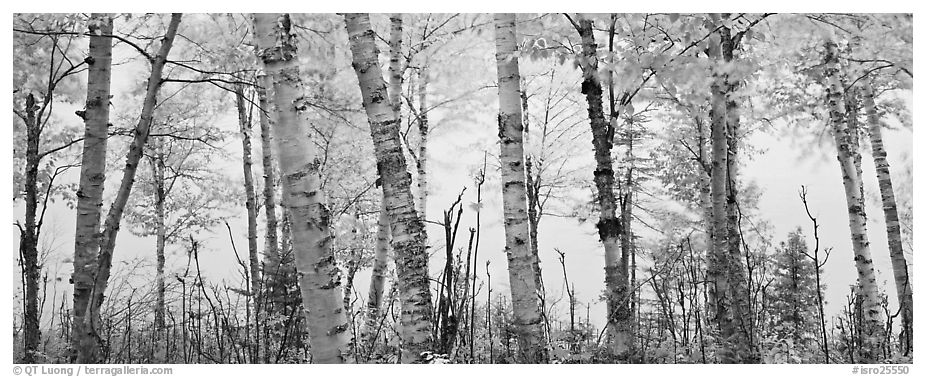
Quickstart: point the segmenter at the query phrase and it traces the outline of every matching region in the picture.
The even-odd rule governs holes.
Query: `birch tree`
[[[151,70],[147,85],[141,113],[126,159],[125,169],[115,198],[108,212],[103,228],[99,245],[99,255],[97,263],[89,273],[93,281],[92,289],[86,305],[88,318],[84,318],[85,324],[84,333],[75,335],[82,345],[78,350],[78,361],[86,363],[100,361],[100,353],[101,339],[99,333],[101,325],[100,312],[111,271],[113,254],[115,249],[116,240],[123,214],[135,181],[135,176],[148,138],[154,111],[158,101],[158,93],[163,83],[162,73],[175,38],[182,16],[178,12],[171,16],[166,33],[160,40],[160,46],[156,55],[150,58]],[[78,306],[76,301],[78,297],[75,293],[75,311]],[[79,272],[75,268],[75,276]]]
[[[77,207],[74,260],[74,271],[70,282],[74,285],[73,313],[70,361],[95,361],[98,344],[92,337],[92,330],[87,328],[91,323],[89,307],[94,283],[94,270],[97,265],[101,238],[100,229],[104,186],[109,119],[109,104],[111,80],[113,19],[111,15],[94,13],[91,17],[88,27],[90,32],[89,64],[87,85],[87,102],[84,109],[85,132],[79,186],[77,197]]]
[[[254,306],[255,332],[259,333],[260,323],[257,319],[260,311],[261,274],[257,242],[257,219],[258,215],[257,200],[252,169],[251,125],[252,121],[252,108],[246,104],[245,89],[243,84],[237,84],[234,90],[235,104],[238,116],[239,130],[242,141],[242,163],[247,216],[247,234],[248,246],[250,299]]]
[[[366,318],[362,338],[364,347],[371,347],[376,335],[381,317],[381,308],[389,254],[389,218],[387,213],[385,192],[383,192],[377,226],[372,273],[368,295]],[[388,86],[389,99],[397,124],[401,124],[403,70],[402,65],[403,60],[402,51],[403,13],[390,14],[390,32],[389,47],[390,51]],[[419,215],[424,216],[424,211],[420,211]],[[421,177],[419,172],[419,187]],[[422,203],[420,198],[418,204]]]
[[[427,169],[428,153],[427,146],[430,126],[428,114],[429,108],[428,96],[429,80],[430,71],[428,67],[429,63],[425,60],[418,72],[418,105],[417,124],[419,139],[419,146],[416,154],[417,186],[418,210],[424,220],[426,218],[428,187],[428,173]]]
[[[378,219],[371,279],[369,287],[367,304],[366,319],[364,326],[362,338],[363,351],[366,352],[372,345],[380,330],[379,325],[383,316],[382,310],[384,289],[387,272],[389,256],[389,221],[388,214],[385,207],[385,198],[383,198]]]
[[[843,187],[845,192],[858,286],[857,299],[861,321],[861,344],[860,357],[863,362],[872,362],[876,360],[877,352],[880,342],[878,333],[883,320],[880,308],[880,296],[871,255],[867,232],[867,220],[860,180],[855,162],[861,156],[851,147],[851,137],[848,130],[844,88],[841,81],[842,69],[837,46],[833,36],[827,36],[825,42],[824,72],[826,92],[826,102],[829,114],[829,122],[832,127],[837,147],[837,158],[842,174]]]
[[[429,286],[427,242],[423,223],[415,208],[411,187],[411,179],[402,149],[396,116],[389,102],[387,89],[378,60],[379,54],[368,14],[344,14],[354,68],[358,79],[375,151],[377,166],[383,189],[387,213],[390,219],[391,246],[395,253],[401,305],[401,332],[403,345],[402,362],[415,362],[431,345],[432,338],[430,326],[433,311]]]
[[[530,247],[530,225],[527,214],[527,195],[525,187],[525,178],[521,92],[517,52],[516,14],[504,13],[494,15],[499,102],[498,131],[500,146],[501,173],[506,252],[512,300],[513,316],[519,348],[519,359],[526,363],[543,363],[547,361],[546,346],[543,332],[536,274],[534,267],[535,258]]]
[[[165,220],[166,214],[165,208],[167,192],[166,167],[164,155],[159,144],[155,141],[152,149],[154,153],[149,159],[152,171],[155,211],[156,255],[156,301],[154,311],[154,322],[155,330],[159,332],[166,328],[165,316],[166,308],[166,296],[165,270],[166,260],[165,253],[167,234]]]
[[[910,94],[912,90],[912,14],[547,14],[531,17],[501,14],[261,14],[134,15],[14,14],[13,102],[13,221],[20,235],[13,320],[13,358],[23,362],[338,363],[513,363],[753,363],[906,361],[912,344],[911,236]],[[803,210],[818,231],[818,220],[847,212],[812,214],[803,185],[821,186],[811,159],[832,153],[841,174],[848,215],[836,242],[815,236],[813,253],[799,232],[783,233],[804,221],[776,208]],[[885,214],[886,243],[868,246],[862,158],[869,158],[880,192],[867,198]],[[834,285],[839,266],[821,269],[831,250],[847,252],[852,247],[857,283]],[[484,197],[486,161],[478,150],[498,142],[496,198]],[[436,242],[441,269],[431,272],[426,223],[442,226],[446,240]],[[605,266],[597,283],[574,275],[589,272],[588,244]],[[881,295],[874,269],[891,263],[894,289]],[[556,251],[563,271],[542,278],[540,260]],[[506,258],[507,279],[491,281],[488,259]],[[442,222],[428,221],[427,210],[454,194]],[[60,229],[62,216],[74,216],[77,211],[75,239]],[[825,304],[824,288],[845,302]],[[480,246],[505,250],[506,255],[479,252]],[[80,177],[62,175],[70,167],[81,167]],[[820,194],[832,197],[835,186],[822,185]],[[803,209],[791,195],[799,186]],[[461,224],[469,244],[456,237]],[[901,157],[888,162],[886,148]],[[222,224],[236,212],[241,219]],[[80,144],[80,157],[68,147]]]
[[[301,127],[301,115],[307,109],[303,101],[304,90],[297,59],[297,50],[289,14],[253,14],[254,36],[257,47],[257,55],[272,84],[271,88],[274,114],[273,135],[281,170],[283,194],[282,202],[292,218],[292,235],[300,286],[314,362],[321,363],[342,363],[347,361],[351,339],[347,319],[344,313],[341,284],[332,246],[332,234],[325,196],[319,185],[319,154],[305,129]]]
[[[913,307],[912,288],[910,283],[908,267],[904,253],[900,222],[889,165],[882,135],[880,115],[876,106],[874,98],[874,90],[870,79],[866,79],[861,82],[863,93],[863,103],[867,117],[867,125],[883,208],[888,239],[888,247],[891,260],[893,276],[899,304],[902,323],[902,330],[901,343],[904,350],[912,349],[913,319]]]
[[[268,258],[279,255],[279,242],[278,219],[276,212],[276,170],[272,153],[272,121],[269,115],[273,113],[267,92],[268,88],[271,84],[268,80],[266,75],[262,75],[258,77],[259,84],[257,89],[259,105],[258,116],[260,128],[263,176],[263,203],[266,225],[264,256]]]
[[[84,363],[100,362],[101,339],[99,332],[102,325],[100,316],[100,312],[111,271],[113,254],[115,249],[116,240],[123,214],[135,181],[135,176],[148,138],[159,91],[163,83],[162,73],[180,24],[181,14],[174,13],[171,17],[166,33],[160,40],[160,46],[156,55],[148,57],[151,64],[151,71],[148,81],[141,113],[130,145],[122,178],[114,200],[107,214],[100,237],[98,258],[95,265],[91,265],[89,270],[84,265],[82,269],[75,268],[75,275],[79,275],[93,282],[89,296],[78,296],[75,285],[75,309],[85,307],[83,333],[74,333],[80,345],[78,349],[77,360]]]

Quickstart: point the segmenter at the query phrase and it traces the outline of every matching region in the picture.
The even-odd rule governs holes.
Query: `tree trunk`
[[[147,141],[159,90],[162,84],[162,71],[176,35],[182,15],[176,12],[171,17],[167,32],[163,38],[157,54],[151,62],[151,73],[149,77],[142,109],[127,156],[123,176],[115,199],[107,215],[100,242],[99,258],[96,267],[96,274],[93,278],[93,287],[88,307],[89,319],[85,334],[78,334],[82,345],[79,349],[78,362],[89,363],[102,361],[99,354],[101,343],[99,333],[101,323],[100,312],[111,271],[113,254],[122,216],[132,190],[135,175]]]
[[[529,244],[533,260],[532,262],[534,273],[535,285],[540,293],[540,308],[542,317],[546,320],[545,305],[545,288],[543,284],[542,273],[540,265],[538,235],[539,222],[542,215],[540,197],[541,178],[539,165],[535,175],[533,155],[527,154],[524,156],[525,166],[525,181],[527,201],[527,215],[529,227]],[[523,145],[530,147],[530,131],[529,106],[525,79],[521,76],[520,83],[521,87],[520,100],[522,112],[523,134]]]
[[[282,203],[282,187],[279,192],[281,195],[281,213],[280,236],[280,259],[276,262],[279,264],[277,274],[277,279],[285,279],[280,282],[281,294],[290,288],[293,276],[295,278],[295,268],[293,258],[293,249],[292,218],[289,210]],[[283,301],[289,301],[288,299]]]
[[[167,193],[165,185],[165,166],[162,146],[156,138],[153,144],[153,154],[148,158],[152,169],[152,173],[155,204],[154,209],[156,245],[156,299],[154,311],[154,335],[157,348],[154,355],[155,360],[159,362],[166,362],[166,345],[162,343],[166,338],[166,323],[165,318],[166,307],[165,260],[166,234],[166,199]]]
[[[41,134],[39,120],[36,116],[36,105],[33,94],[28,94],[25,101],[27,142],[24,190],[25,194],[25,229],[21,228],[20,247],[20,256],[25,283],[24,290],[24,316],[23,320],[24,332],[24,352],[23,363],[35,363],[41,335],[39,327],[38,300],[38,287],[41,269],[38,259],[38,250],[39,228],[37,224],[38,190],[39,150]]]
[[[165,166],[161,146],[155,144],[152,158],[149,159],[152,169],[154,183],[155,203],[156,265],[156,300],[154,312],[154,322],[155,330],[159,333],[166,328],[165,315],[165,290],[166,292],[164,275],[165,265],[166,230],[165,219],[165,204],[166,199],[165,182]]]
[[[621,228],[619,238],[621,267],[625,276],[629,273],[626,263],[633,253],[633,236],[632,232],[633,202],[633,174],[634,168],[632,123],[627,121],[627,143],[628,147],[626,156],[628,165],[623,185],[617,190],[621,196],[619,202]],[[633,339],[634,329],[633,313],[634,303],[627,303],[628,308],[621,307],[617,320],[620,325],[617,329],[630,333],[618,334],[618,338],[628,338]],[[635,286],[635,282],[631,280],[627,285],[626,294],[630,297],[634,297],[634,291],[629,288]],[[627,353],[632,351],[635,342],[629,341]],[[617,120],[612,118],[612,124]]]
[[[86,339],[92,334],[87,327],[88,307],[96,273],[98,252],[100,245],[100,227],[105,176],[109,117],[109,108],[112,56],[112,42],[113,20],[110,14],[95,14],[91,15],[89,52],[88,59],[87,100],[84,111],[85,130],[77,202],[74,266],[71,282],[74,286],[73,314],[71,334],[70,359],[72,363],[78,360],[79,353],[91,352],[91,357],[95,358],[96,349],[90,350],[84,347],[97,347],[97,342]]]
[[[426,219],[428,185],[427,172],[427,144],[429,133],[429,124],[427,103],[429,76],[428,62],[424,62],[423,66],[419,72],[418,88],[419,100],[419,115],[418,119],[419,145],[417,156],[416,164],[418,179],[417,181],[418,211],[423,221]]]
[[[826,97],[830,121],[833,127],[837,146],[837,159],[841,168],[849,218],[849,226],[852,240],[858,283],[857,299],[859,303],[861,323],[861,337],[862,345],[859,354],[861,362],[870,363],[875,361],[880,342],[878,334],[883,320],[881,316],[879,291],[871,256],[867,233],[867,221],[858,172],[854,161],[860,157],[851,146],[851,137],[848,129],[843,85],[840,79],[841,72],[836,43],[831,38],[825,42],[826,53],[824,61],[824,72],[826,80]]]
[[[400,142],[397,120],[388,102],[386,87],[378,60],[379,52],[371,26],[368,14],[344,14],[353,61],[353,66],[357,75],[363,99],[363,104],[368,117],[377,161],[377,169],[382,182],[387,212],[390,221],[391,247],[395,251],[401,304],[401,330],[403,345],[402,362],[412,362],[418,360],[422,352],[429,350],[432,341],[430,327],[433,313],[428,272],[427,241],[423,222],[416,211],[411,188],[411,179]]]
[[[282,202],[282,187],[280,191],[281,197],[281,212],[280,235],[280,258],[276,261],[275,272],[275,277],[277,280],[277,288],[279,291],[274,297],[274,303],[280,303],[284,305],[288,305],[293,304],[292,295],[286,293],[292,287],[294,287],[293,283],[296,278],[296,273],[293,258],[293,251],[292,220],[290,212]]]
[[[274,121],[273,132],[281,169],[283,192],[282,202],[292,215],[292,234],[299,279],[312,353],[313,361],[317,363],[343,363],[347,360],[351,338],[348,321],[344,312],[341,285],[333,247],[329,213],[324,192],[320,190],[320,156],[308,133],[304,131],[302,117],[306,107],[301,101],[304,91],[290,19],[288,14],[253,14],[254,36],[257,43],[257,53],[264,70],[272,82],[273,117]]]
[[[367,306],[366,321],[364,328],[362,338],[363,350],[368,350],[376,336],[378,326],[382,316],[381,311],[384,288],[388,264],[389,240],[389,221],[385,206],[385,200],[383,200],[377,225],[377,230],[371,281],[370,282]]]
[[[710,89],[711,95],[711,142],[712,146],[711,181],[712,222],[711,227],[711,247],[708,259],[709,263],[708,277],[712,291],[711,299],[714,312],[714,323],[718,326],[720,347],[718,351],[719,361],[723,363],[736,363],[736,331],[730,294],[730,284],[726,271],[729,267],[728,224],[727,218],[728,148],[726,120],[726,101],[724,76],[714,68]],[[722,59],[719,35],[710,35],[709,55],[715,68]]]
[[[417,176],[415,198],[417,204],[416,209],[423,222],[426,220],[427,198],[427,143],[429,128],[427,109],[428,83],[429,85],[427,61],[423,61],[418,72],[418,92],[419,98],[418,112],[416,118],[417,127],[420,141],[416,152],[412,152],[415,162]],[[392,109],[395,114],[396,124],[402,126],[402,98],[403,72],[402,67],[404,60],[402,53],[402,37],[403,27],[402,14],[396,13],[390,17],[391,24],[389,45],[388,88],[389,97]]]
[[[635,319],[635,312],[637,299],[635,278],[635,255],[633,244],[632,224],[633,212],[633,179],[634,165],[633,144],[634,140],[633,129],[633,114],[628,114],[630,119],[625,123],[627,127],[625,136],[627,143],[626,157],[628,165],[624,185],[618,184],[618,192],[620,196],[618,200],[620,212],[619,217],[621,225],[619,235],[621,268],[624,276],[630,275],[630,280],[625,290],[630,302],[619,306],[616,320],[618,325],[615,331],[617,339],[634,339],[637,329],[637,323]],[[607,82],[608,86],[609,122],[611,128],[617,130],[620,112],[619,107],[628,104],[632,99],[626,91],[620,100],[627,103],[620,103],[615,95],[614,74],[613,70],[608,70]],[[608,30],[608,46],[609,62],[613,65],[615,60],[614,47],[614,39],[616,32],[617,15],[611,12]],[[615,353],[628,362],[634,355],[635,341],[627,341],[627,348]],[[627,266],[628,259],[632,260],[629,272]]]
[[[727,131],[727,196],[726,201],[728,261],[726,268],[734,312],[738,342],[735,346],[738,353],[738,362],[747,363],[757,363],[760,359],[754,343],[754,322],[749,298],[751,293],[747,284],[749,280],[743,262],[743,256],[741,248],[740,219],[740,209],[738,201],[738,144],[740,120],[738,103],[734,95],[741,82],[732,81],[729,74],[724,74],[725,120]],[[730,28],[721,26],[720,35],[723,61],[728,65],[734,64],[734,44]],[[728,18],[728,13],[722,16]]]
[[[256,304],[260,288],[260,269],[257,242],[257,218],[258,214],[256,193],[254,187],[252,168],[251,130],[250,117],[248,113],[243,85],[238,84],[235,88],[235,98],[240,132],[242,137],[242,162],[244,177],[244,186],[246,198],[246,204],[248,227],[247,237],[248,241],[250,280],[250,288],[252,299]]]
[[[388,71],[389,98],[392,109],[395,115],[396,123],[401,125],[402,92],[403,75],[402,64],[403,60],[402,51],[403,16],[400,12],[390,15],[390,41],[389,39],[390,57]]]
[[[701,168],[699,176],[699,203],[702,214],[702,224],[707,247],[706,271],[713,271],[714,267],[710,258],[712,247],[713,223],[712,225],[713,207],[711,192],[711,169],[712,163],[710,157],[710,139],[711,129],[705,125],[699,112],[694,114],[694,122],[698,132],[698,152]],[[695,311],[698,336],[702,354],[702,360],[706,362],[706,356],[704,352],[705,343],[703,339],[702,316],[700,308],[693,308]],[[713,294],[712,288],[708,286],[701,291],[704,313],[712,313],[715,309],[713,304],[709,299],[709,293]],[[697,290],[697,272],[695,270],[694,289]],[[704,314],[704,322],[706,326],[710,317]]]
[[[260,74],[258,78],[259,85],[257,89],[259,112],[259,121],[261,133],[262,162],[264,183],[263,192],[263,200],[266,224],[263,270],[265,283],[267,287],[264,291],[270,296],[271,300],[263,300],[262,304],[265,308],[265,312],[271,309],[270,303],[279,292],[278,282],[279,264],[281,260],[279,239],[278,220],[276,209],[276,174],[272,152],[272,137],[271,130],[273,122],[270,116],[273,112],[272,105],[267,93],[272,84],[267,74]]]
[[[260,328],[262,323],[260,314],[261,310],[261,271],[258,252],[257,237],[257,220],[258,214],[256,193],[254,186],[252,167],[251,126],[251,117],[246,101],[243,84],[237,84],[234,92],[240,132],[242,137],[242,161],[248,228],[247,233],[248,247],[251,302],[253,306],[254,320],[254,331],[257,337],[252,347],[253,361],[259,361],[259,340]]]
[[[880,116],[875,105],[873,89],[870,81],[866,81],[863,88],[864,102],[873,157],[879,185],[885,218],[889,250],[892,263],[892,269],[899,303],[901,308],[902,326],[901,345],[905,355],[912,350],[913,328],[913,307],[912,288],[909,281],[908,266],[904,255],[902,243],[901,230],[887,156],[882,137]]]
[[[580,67],[583,73],[583,78],[581,90],[587,101],[596,165],[594,176],[599,214],[599,219],[596,226],[605,251],[605,278],[607,305],[607,331],[610,352],[619,359],[625,359],[631,346],[632,323],[629,308],[630,295],[628,279],[628,261],[621,257],[619,237],[622,232],[621,220],[616,216],[617,202],[614,193],[615,177],[611,152],[613,147],[614,127],[604,116],[602,89],[598,73],[597,44],[593,35],[592,21],[579,17],[576,27],[582,42],[582,57]]]
[[[626,191],[623,194],[623,198],[620,205],[620,214],[619,218],[621,222],[620,253],[622,261],[628,261],[633,253],[634,246],[633,241],[632,225],[633,213],[633,186],[632,137],[628,140],[631,149],[628,153],[629,161],[629,165],[626,175],[624,187]],[[622,308],[620,314],[617,319],[621,325],[618,329],[628,331],[628,334],[621,334],[618,336],[633,339],[634,333],[633,303],[627,302],[628,306],[626,310]],[[632,280],[628,282],[626,293],[629,297],[634,297],[635,294],[631,287],[635,287],[635,282]],[[630,341],[627,346],[632,349],[634,342]],[[625,268],[626,262],[622,262],[622,268]],[[625,269],[625,276],[630,272]]]
[[[381,310],[389,257],[389,217],[385,206],[386,202],[385,193],[383,193],[378,221],[372,273],[368,295],[366,320],[361,338],[363,347],[360,349],[370,352],[378,331],[379,323],[382,317]],[[401,110],[402,74],[401,66],[402,58],[401,46],[402,42],[402,14],[396,13],[390,17],[391,24],[390,35],[389,94],[390,100],[397,124],[401,124]]]
[[[534,264],[535,260],[530,247],[530,225],[527,213],[527,199],[525,187],[525,178],[520,79],[518,58],[514,55],[517,51],[517,40],[516,15],[508,13],[495,14],[496,57],[498,82],[499,110],[498,123],[500,145],[500,154],[505,235],[509,277],[512,298],[513,320],[516,327],[521,363],[543,363],[547,361],[546,347],[538,298],[538,288]]]
[[[718,34],[710,37],[708,54],[712,61],[711,104],[711,128],[712,150],[711,177],[712,246],[709,257],[708,278],[711,284],[714,313],[714,323],[718,326],[720,348],[718,355],[721,363],[751,363],[759,361],[751,343],[751,322],[748,307],[748,291],[739,247],[738,214],[738,205],[736,201],[736,132],[739,122],[735,101],[730,97],[734,88],[729,81],[729,75],[718,68],[733,61],[733,43],[729,28],[721,26]]]
[[[865,195],[861,156],[860,151],[859,137],[861,132],[859,122],[859,112],[858,89],[848,89],[843,84],[846,112],[846,123],[849,140],[850,153],[854,156],[854,166],[856,170],[856,176],[860,178],[858,182],[861,195],[861,199],[864,204],[865,200]]]
[[[712,212],[710,167],[712,163],[709,157],[710,147],[709,143],[711,131],[709,127],[706,127],[700,115],[694,115],[694,124],[697,129],[698,135],[698,147],[699,163],[702,168],[699,175],[699,204],[702,210],[704,232],[708,238],[712,234],[711,227]]]

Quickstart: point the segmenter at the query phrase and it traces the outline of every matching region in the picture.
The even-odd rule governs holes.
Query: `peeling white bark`
[[[344,310],[340,277],[334,254],[329,214],[324,193],[320,188],[320,154],[305,129],[302,114],[306,109],[302,101],[304,89],[296,56],[296,46],[290,27],[291,22],[287,14],[253,14],[254,36],[257,43],[257,54],[271,82],[274,123],[272,129],[281,171],[283,193],[282,204],[291,215],[293,246],[309,336],[313,363],[343,363],[348,361],[351,339],[348,322]]]
[[[423,223],[416,210],[411,188],[411,175],[408,170],[400,139],[397,118],[388,99],[387,87],[379,62],[379,53],[368,14],[344,14],[355,73],[358,78],[364,106],[370,125],[370,129],[390,223],[391,245],[395,253],[401,306],[401,335],[403,344],[402,361],[408,363],[419,361],[421,354],[430,350],[432,340],[431,319],[433,312],[428,271],[427,241]]]
[[[546,348],[538,299],[534,263],[535,259],[530,248],[530,226],[527,214],[527,198],[525,183],[520,77],[517,57],[516,18],[514,14],[495,14],[496,59],[497,65],[499,105],[498,128],[499,132],[503,203],[507,261],[514,319],[519,345],[520,361],[526,363],[542,363],[547,361]]]

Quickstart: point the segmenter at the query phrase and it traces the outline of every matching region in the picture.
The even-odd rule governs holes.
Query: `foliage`
[[[789,233],[787,241],[780,244],[773,255],[773,279],[769,288],[767,309],[768,313],[767,343],[768,351],[767,360],[776,363],[794,363],[819,362],[818,344],[819,318],[814,279],[814,262],[809,256],[806,241],[802,231],[798,229]]]
[[[912,129],[912,15],[902,14],[680,14],[585,14],[593,22],[605,112],[612,118],[615,190],[623,203],[632,198],[628,233],[632,263],[633,353],[624,361],[610,354],[592,294],[582,303],[567,286],[557,300],[552,283],[544,293],[544,330],[553,363],[715,363],[720,350],[706,274],[710,236],[703,185],[710,175],[710,80],[713,69],[737,83],[730,97],[740,104],[739,163],[744,166],[767,149],[751,136],[769,135],[815,159],[835,155],[822,81],[823,40],[833,34],[838,42],[845,83],[850,88],[864,78],[872,79],[885,130]],[[203,233],[225,234],[225,220],[233,221],[244,212],[238,132],[230,91],[239,84],[245,86],[254,126],[259,113],[255,91],[259,78],[248,15],[234,14],[186,14],[167,68],[149,139],[123,224],[146,245],[155,233],[155,188],[164,184],[167,240],[172,252],[167,285],[167,330],[159,335],[153,325],[152,254],[117,261],[102,312],[106,362],[241,363],[311,363],[311,344],[294,266],[290,218],[281,210],[280,256],[263,268],[263,289],[257,299],[246,289],[246,262],[225,277],[205,276],[212,266],[200,265],[200,256],[212,251],[225,252],[232,245],[208,243]],[[306,106],[304,129],[320,152],[321,185],[331,214],[334,245],[350,318],[350,329],[356,340],[366,319],[365,280],[373,260],[381,198],[378,171],[340,14],[294,14],[291,18],[306,90],[297,106]],[[492,19],[486,14],[405,14],[403,41],[402,142],[410,162],[431,157],[431,171],[448,169],[461,153],[492,151],[496,103]],[[596,214],[588,117],[581,81],[581,45],[571,14],[518,14],[518,26],[525,128],[525,153],[529,158],[539,215],[575,219],[585,230]],[[847,295],[843,312],[820,329],[813,265],[804,234],[798,227],[781,240],[771,235],[805,220],[771,223],[761,187],[741,173],[736,201],[750,310],[763,363],[821,363],[824,359],[819,333],[830,333],[832,362],[857,362],[857,304]],[[82,123],[75,114],[85,98],[86,14],[15,14],[13,20],[13,199],[23,200],[27,94],[47,109],[40,116],[42,157],[38,174],[38,200],[54,210],[55,200],[74,201],[77,185],[66,171],[77,166]],[[421,358],[426,363],[516,363],[518,351],[510,299],[502,277],[488,276],[491,247],[470,260],[494,219],[492,198],[500,191],[491,174],[479,171],[481,198],[469,206],[452,207],[444,223],[427,219],[449,232],[453,221],[464,232],[429,236],[435,306],[447,317],[432,324],[434,334],[454,333]],[[117,15],[114,80],[106,194],[113,194],[145,89],[146,54],[156,49],[167,15]],[[52,269],[55,261],[53,239],[43,239],[44,294],[53,302],[43,305],[41,362],[66,362],[71,300],[54,286],[64,276]],[[389,271],[377,340],[366,349],[355,341],[353,356],[360,362],[397,363],[401,351],[399,285]],[[907,154],[891,165],[906,252],[912,252],[912,162]],[[733,62],[715,65],[705,52],[710,36],[720,24],[730,28],[738,44]],[[420,156],[422,115],[428,115],[430,141],[455,139],[460,150],[431,149],[430,156]],[[911,362],[889,342],[882,346],[879,362]],[[387,52],[388,16],[374,14],[372,26]],[[14,358],[22,358],[22,319],[14,319]],[[460,189],[434,180],[429,187],[434,196]],[[264,315],[256,328],[252,301],[260,298]],[[427,78],[428,105],[420,105],[420,84]],[[167,169],[163,181],[153,173],[158,163]],[[884,339],[895,339],[894,329],[885,323]],[[890,318],[896,310],[885,301],[881,307]],[[868,194],[872,205],[880,205],[878,195]],[[558,232],[541,225],[539,233]],[[447,272],[457,278],[446,285]],[[255,176],[264,168],[255,162]]]

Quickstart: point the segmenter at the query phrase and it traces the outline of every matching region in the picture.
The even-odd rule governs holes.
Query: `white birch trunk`
[[[427,241],[423,223],[416,210],[411,189],[411,176],[408,171],[400,140],[397,119],[388,99],[387,87],[379,63],[379,53],[368,14],[344,14],[355,72],[358,78],[364,105],[369,122],[377,163],[377,169],[382,182],[387,211],[390,221],[391,246],[395,253],[401,305],[401,334],[403,345],[402,362],[417,362],[422,353],[430,350],[432,340],[431,319],[433,312],[428,271]]]
[[[153,148],[153,157],[149,159],[152,169],[154,183],[155,203],[156,252],[156,303],[154,313],[154,322],[156,331],[162,331],[165,327],[165,293],[166,289],[165,284],[164,271],[166,262],[165,258],[166,236],[166,226],[165,222],[166,214],[165,208],[166,204],[165,172],[166,168],[161,150],[161,146],[156,143]]]
[[[867,233],[867,220],[858,170],[854,162],[860,157],[852,146],[851,136],[848,130],[844,88],[840,79],[841,71],[836,44],[831,38],[825,41],[826,53],[824,63],[824,70],[826,81],[826,99],[828,107],[830,123],[834,129],[837,148],[837,159],[841,169],[849,219],[849,228],[851,235],[858,283],[857,298],[860,304],[862,346],[859,359],[863,362],[875,362],[880,339],[879,333],[883,319],[881,314],[879,290],[872,261]]]
[[[259,112],[259,122],[261,135],[262,164],[264,185],[262,194],[266,221],[265,238],[265,245],[263,253],[263,270],[266,299],[262,299],[262,304],[265,308],[265,312],[272,310],[270,303],[277,301],[276,295],[280,293],[279,279],[281,255],[280,250],[279,222],[276,209],[277,175],[273,157],[272,136],[272,121],[271,116],[273,109],[268,92],[272,84],[267,74],[259,74],[257,78],[259,85],[257,89]]]
[[[419,100],[419,116],[418,121],[419,143],[416,164],[418,179],[417,181],[418,211],[423,221],[426,219],[428,187],[427,164],[427,147],[429,132],[428,103],[428,93],[429,75],[428,62],[424,62],[423,66],[419,72],[418,88]]]
[[[378,328],[383,315],[381,314],[384,289],[388,266],[389,255],[389,221],[385,206],[385,201],[383,201],[377,225],[377,230],[373,264],[367,304],[366,322],[362,335],[363,352],[369,352],[369,348],[376,336],[377,330],[382,331]]]
[[[256,193],[254,187],[254,181],[252,168],[251,121],[248,107],[246,103],[244,86],[238,83],[235,87],[235,102],[242,141],[242,163],[246,203],[247,222],[248,226],[247,231],[249,266],[250,299],[253,310],[255,341],[251,346],[253,350],[254,362],[259,362],[259,337],[261,325],[261,269],[259,260],[257,240],[257,220],[258,214]]]
[[[260,269],[257,242],[257,219],[258,215],[256,193],[254,187],[252,167],[251,128],[243,85],[238,84],[235,89],[235,101],[237,112],[240,132],[242,139],[242,164],[244,180],[248,229],[247,233],[249,262],[251,299],[255,306],[255,316],[257,312],[257,300],[260,288]]]
[[[873,157],[876,170],[885,218],[889,252],[892,264],[892,270],[902,318],[902,327],[903,333],[901,337],[902,349],[906,352],[912,348],[913,320],[913,306],[912,289],[909,277],[908,265],[904,254],[902,242],[901,229],[887,155],[882,136],[880,115],[875,105],[873,89],[870,80],[866,80],[863,84],[863,99],[865,110],[867,114],[867,122]]]
[[[499,102],[498,127],[499,131],[503,205],[507,260],[514,318],[519,346],[519,361],[526,363],[544,363],[547,359],[545,340],[543,336],[542,319],[539,309],[538,292],[534,268],[534,259],[530,247],[530,226],[528,222],[523,143],[523,130],[520,91],[520,78],[517,55],[516,18],[514,14],[495,14],[495,31]]]
[[[160,48],[151,63],[151,73],[148,79],[147,88],[139,121],[135,129],[134,136],[129,148],[123,175],[115,200],[111,206],[104,224],[100,241],[99,253],[90,299],[84,319],[85,323],[85,334],[78,334],[82,345],[78,352],[78,362],[87,363],[101,362],[100,348],[102,344],[100,336],[101,323],[100,312],[110,275],[115,244],[123,213],[134,184],[134,178],[147,140],[157,101],[157,96],[162,83],[162,72],[179,26],[182,14],[176,13],[172,15],[165,35],[161,40]]]
[[[254,36],[257,46],[257,54],[271,83],[274,123],[272,129],[281,171],[283,192],[282,203],[291,215],[293,244],[296,268],[299,274],[299,285],[304,306],[313,363],[342,363],[348,360],[351,339],[348,321],[344,312],[340,277],[334,254],[329,214],[324,193],[320,188],[320,155],[306,130],[302,114],[306,108],[301,99],[305,92],[298,63],[295,41],[288,14],[253,14]]]
[[[109,105],[111,77],[113,20],[111,15],[94,13],[91,17],[90,26],[90,40],[88,61],[87,100],[84,111],[85,130],[81,168],[77,196],[77,208],[75,242],[74,271],[71,280],[74,290],[70,352],[70,362],[77,361],[78,351],[86,346],[92,347],[94,343],[85,342],[88,331],[85,327],[87,320],[86,316],[92,290],[100,242],[100,231],[105,173],[109,118]]]
[[[374,248],[374,258],[368,295],[366,320],[362,334],[362,352],[370,352],[370,348],[377,337],[377,332],[381,332],[379,325],[383,317],[381,313],[383,296],[389,258],[389,217],[385,206],[386,200],[383,192],[377,226],[376,242]],[[390,35],[389,94],[391,105],[398,124],[401,124],[401,112],[402,70],[401,66],[402,58],[402,14],[397,13],[390,16]]]
[[[156,255],[156,301],[154,313],[155,338],[158,344],[154,359],[159,362],[166,362],[166,344],[162,343],[167,337],[165,316],[166,312],[166,287],[165,270],[166,260],[165,253],[167,233],[166,224],[166,202],[167,190],[165,186],[165,172],[166,168],[161,144],[157,142],[154,146],[154,157],[149,160],[153,171],[155,198]]]

